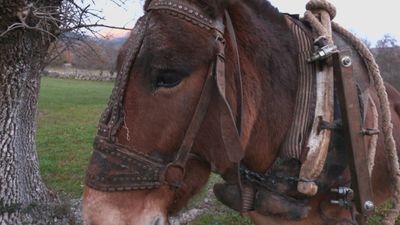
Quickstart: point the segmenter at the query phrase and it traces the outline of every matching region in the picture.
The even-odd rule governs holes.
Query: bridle
[[[146,189],[154,189],[165,183],[176,188],[180,187],[185,176],[185,167],[189,158],[193,155],[191,151],[195,139],[202,123],[207,113],[214,88],[218,89],[220,104],[220,110],[221,134],[228,157],[232,162],[237,163],[243,158],[243,149],[240,139],[240,130],[242,126],[242,89],[239,58],[235,36],[229,14],[225,11],[225,19],[221,17],[213,19],[203,13],[197,6],[178,0],[152,0],[148,6],[145,15],[137,22],[128,41],[128,50],[107,107],[101,118],[97,135],[94,144],[94,149],[86,177],[86,184],[93,189],[107,192]],[[215,59],[210,63],[206,79],[203,86],[199,100],[192,118],[179,149],[172,162],[165,162],[151,157],[129,147],[119,144],[116,137],[117,131],[122,125],[124,117],[123,104],[123,99],[132,66],[140,50],[152,11],[159,11],[185,20],[211,32],[215,38],[216,52]],[[225,43],[224,34],[225,28],[224,19],[236,54],[236,66],[239,68],[235,75],[238,92],[238,117],[234,116],[225,94]]]

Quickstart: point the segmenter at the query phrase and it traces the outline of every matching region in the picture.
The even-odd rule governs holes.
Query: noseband
[[[136,24],[128,41],[128,50],[122,67],[118,74],[115,86],[107,108],[101,118],[97,135],[94,144],[94,149],[86,177],[86,184],[94,189],[106,192],[157,188],[164,183],[174,187],[179,187],[185,175],[185,167],[188,160],[193,153],[191,153],[192,146],[201,125],[207,113],[212,94],[212,87],[217,86],[222,101],[221,114],[221,128],[222,138],[227,149],[236,148],[228,155],[231,161],[239,162],[243,155],[239,137],[241,118],[239,122],[234,119],[232,111],[225,97],[225,44],[224,33],[225,27],[223,18],[212,19],[201,11],[197,6],[177,0],[153,0],[149,5],[146,13]],[[181,145],[172,162],[166,162],[153,158],[127,146],[119,144],[116,137],[117,131],[121,128],[124,118],[123,99],[132,66],[141,48],[150,17],[152,11],[159,11],[187,21],[211,32],[215,37],[215,43],[217,50],[215,58],[209,66],[207,77],[204,83],[198,103]],[[240,84],[239,89],[240,111],[241,116],[241,102],[242,98],[241,81],[240,75],[237,79]],[[228,23],[228,31],[233,29],[228,15],[226,12],[225,19]]]

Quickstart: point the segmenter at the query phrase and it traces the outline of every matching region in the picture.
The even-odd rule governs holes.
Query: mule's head
[[[133,152],[135,156],[133,161],[118,158],[119,156],[111,152],[109,157],[103,151],[93,156],[92,163],[97,160],[98,165],[90,165],[89,170],[95,170],[99,167],[112,175],[115,168],[119,170],[114,175],[124,173],[124,167],[135,166],[137,175],[124,178],[133,180],[140,176],[141,181],[155,181],[143,175],[154,170],[145,161],[155,161],[157,165],[167,165],[175,160],[193,118],[207,79],[213,71],[218,51],[216,36],[217,31],[204,26],[180,14],[178,10],[184,10],[201,19],[208,18],[214,20],[222,16],[224,1],[187,1],[185,4],[199,10],[199,12],[179,5],[178,1],[171,1],[176,5],[178,11],[147,9],[156,2],[168,4],[168,1],[153,0],[145,3],[146,14],[142,20],[145,24],[144,35],[131,36],[129,42],[137,38],[142,39],[135,54],[134,61],[129,67],[128,80],[121,86],[115,88],[124,88],[121,111],[123,116],[116,116],[120,121],[113,124],[118,128],[111,136],[115,137],[113,142],[123,149],[122,154],[129,155]],[[224,153],[213,154],[211,149],[223,149],[219,134],[218,111],[215,99],[216,92],[214,88],[208,90],[211,94],[211,99],[200,128],[196,135],[191,152],[184,166],[184,172],[178,168],[166,171],[162,169],[158,185],[138,185],[135,189],[124,186],[108,189],[97,188],[90,185],[86,186],[84,192],[84,219],[87,224],[144,224],[159,225],[166,224],[168,215],[181,209],[194,194],[206,183],[212,166],[209,162],[217,158],[222,164],[227,161]],[[119,58],[119,70],[124,71],[124,62],[132,45],[128,43],[124,45]],[[168,179],[183,181],[178,185],[173,185]],[[112,133],[113,128],[106,127],[107,135]],[[115,115],[111,114],[104,120],[111,121]],[[143,156],[144,166],[136,158]],[[101,183],[103,178],[98,173],[97,182]],[[139,163],[140,165],[129,165],[129,163]],[[118,102],[118,97],[110,100]],[[197,13],[202,14],[201,18]]]

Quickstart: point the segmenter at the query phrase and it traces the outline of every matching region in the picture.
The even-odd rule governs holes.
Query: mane
[[[246,2],[252,9],[256,14],[261,16],[265,18],[266,15],[271,15],[275,16],[282,17],[282,16],[278,9],[272,5],[271,4],[269,1],[265,0],[249,0],[251,1],[246,1]]]
[[[296,41],[287,24],[284,14],[280,13],[276,7],[272,6],[269,1],[261,0],[246,0],[227,8],[233,20],[237,22],[236,29],[240,43],[244,51],[248,53],[249,58],[253,59],[252,61],[256,63],[258,68],[264,68],[263,71],[268,71],[273,83],[279,83],[279,85],[270,84],[266,86],[282,87],[291,91],[295,96],[297,85],[297,77],[292,74],[297,74],[296,67],[297,69],[296,61],[287,59],[297,59],[295,45]]]

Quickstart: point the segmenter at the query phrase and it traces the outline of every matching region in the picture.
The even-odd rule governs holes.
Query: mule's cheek
[[[153,191],[111,192],[102,192],[86,187],[83,196],[83,217],[85,225],[164,225],[168,224],[167,215],[167,206],[173,197],[172,192],[167,189],[169,188],[160,188]]]

